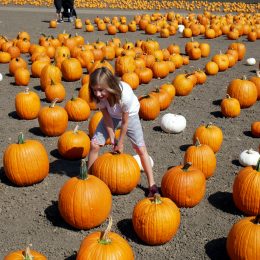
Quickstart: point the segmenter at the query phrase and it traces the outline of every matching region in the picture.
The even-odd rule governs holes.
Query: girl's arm
[[[123,112],[122,115],[122,119],[120,135],[119,139],[117,143],[114,148],[115,151],[123,152],[123,150],[124,138],[127,132],[128,125],[129,113],[127,112]]]
[[[104,109],[101,109],[101,113],[102,111],[105,127],[106,128],[109,138],[110,136],[111,143],[114,144],[115,135],[114,132],[114,126],[113,121],[111,117],[106,108],[102,108]]]

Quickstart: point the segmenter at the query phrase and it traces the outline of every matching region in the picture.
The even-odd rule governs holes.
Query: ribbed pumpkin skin
[[[56,83],[60,83],[62,79],[62,74],[59,68],[56,66],[48,64],[42,69],[40,77],[40,81],[41,89],[44,90],[45,90],[46,86],[51,84],[51,80]]]
[[[97,159],[94,163],[91,168],[91,173],[106,183],[113,194],[126,194],[132,191],[137,185],[139,181],[140,177],[140,168],[135,160],[132,155],[126,154],[114,154],[109,152],[105,153],[99,157]]]
[[[242,219],[235,223],[228,234],[227,241],[226,245],[228,254],[231,260],[256,260],[260,259],[260,225],[253,222],[256,217],[247,217]]]
[[[26,91],[18,93],[15,98],[15,106],[17,115],[22,119],[29,120],[37,118],[39,112],[41,107],[40,100],[39,96],[34,92],[26,90]]]
[[[240,104],[238,100],[234,98],[228,97],[226,98],[224,98],[221,102],[221,110],[222,114],[226,117],[235,117],[240,115],[241,110],[240,108]]]
[[[227,92],[232,98],[236,98],[239,101],[241,108],[247,108],[253,105],[257,100],[258,93],[257,90],[256,85],[252,82],[248,80],[235,79],[231,81],[228,87]]]
[[[203,198],[205,194],[206,186],[206,182],[204,174],[200,170],[193,167],[192,166],[186,171],[183,170],[183,165],[179,165],[172,168],[167,171],[164,175],[162,179],[161,186],[162,193],[164,197],[168,197],[176,203],[178,207],[193,207],[199,203]]]
[[[218,127],[211,124],[206,125],[208,126],[203,125],[199,126],[196,130],[193,136],[193,143],[195,144],[197,138],[199,139],[201,144],[206,144],[210,146],[214,152],[214,153],[218,152],[221,147],[223,140],[223,135],[222,130]]]
[[[90,148],[90,140],[87,134],[83,131],[77,130],[79,131],[75,132],[72,130],[68,131],[67,131],[60,136],[58,140],[58,150],[61,155],[62,156],[67,159],[80,159],[84,158],[88,155]]]
[[[40,111],[38,115],[38,120],[40,128],[40,129],[45,135],[50,136],[58,136],[64,133],[67,128],[68,124],[68,115],[66,111],[63,107],[57,106],[53,106],[55,107],[43,107]]]
[[[23,260],[25,259],[23,255],[24,250],[20,250],[13,252],[4,257],[4,260]],[[45,256],[41,254],[36,251],[30,249],[30,252],[33,257],[33,260],[47,260],[47,256],[46,258]]]
[[[62,77],[67,81],[75,81],[80,79],[82,75],[83,71],[80,62],[75,58],[70,58],[66,59],[62,62],[61,67]]]
[[[158,245],[163,244],[171,240],[176,233],[179,227],[181,217],[179,208],[170,199],[161,197],[161,204],[154,204],[154,198],[147,198],[143,199],[136,204],[134,208],[133,213],[132,220],[134,229],[140,239],[146,243],[150,245]]]
[[[66,110],[68,114],[69,120],[74,121],[83,121],[87,120],[90,114],[90,108],[88,104],[84,99],[80,98],[73,98],[67,102],[65,106],[65,110]]]
[[[112,205],[112,196],[110,191],[106,184],[95,176],[88,175],[87,179],[83,180],[77,177],[74,177],[70,179],[64,184],[59,193],[58,205],[59,211],[63,219],[69,224],[75,228],[80,229],[89,229],[97,226],[101,224],[107,218],[110,213]]]
[[[184,164],[188,162],[191,162],[193,166],[201,170],[204,174],[206,179],[207,179],[213,175],[215,171],[217,160],[216,162],[216,157],[213,151],[208,145],[203,145],[203,144],[198,146],[194,145],[190,146],[186,151],[184,157]]]
[[[4,170],[7,177],[10,181],[18,186],[28,186],[37,183],[41,181],[48,175],[49,171],[49,162],[48,155],[43,145],[39,141],[33,140],[27,140],[22,144],[12,144],[8,146],[4,153],[3,160]]]
[[[159,100],[155,97],[151,95],[146,95],[148,96],[143,96],[139,97],[140,107],[139,114],[140,118],[144,119],[145,120],[153,120],[159,116],[160,112],[160,105]]]
[[[109,232],[108,236],[111,240],[111,244],[99,244],[99,240],[102,234],[101,232],[94,232],[87,236],[82,242],[79,250],[77,256],[76,260],[84,260],[91,259],[106,260],[110,259],[117,260],[134,260],[134,254],[130,246],[125,239],[124,239],[119,235],[113,232]]]
[[[238,174],[235,178],[233,186],[233,199],[236,206],[239,209],[243,212],[249,215],[255,215],[260,214],[260,188],[259,190],[260,184],[260,172],[255,169],[255,167],[249,166],[248,166],[240,170]]]

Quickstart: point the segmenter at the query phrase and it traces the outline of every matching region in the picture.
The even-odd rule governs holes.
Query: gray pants
[[[128,126],[126,135],[128,136],[134,148],[135,147],[140,147],[145,146],[145,145],[142,128],[138,113],[137,115],[131,116],[129,117],[128,122]],[[93,137],[91,141],[95,142],[99,145],[103,146],[109,136],[107,130],[106,130],[103,118],[102,118],[97,127]],[[112,118],[114,127],[114,130],[120,128],[122,120],[120,119]]]

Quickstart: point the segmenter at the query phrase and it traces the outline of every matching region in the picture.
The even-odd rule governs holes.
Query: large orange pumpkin
[[[110,231],[112,226],[112,219],[110,216],[109,220],[109,224],[107,228],[104,232],[97,231],[90,234],[83,240],[78,251],[76,260],[97,259],[104,259],[123,260],[121,259],[128,260],[134,260],[134,253],[132,249],[126,240],[116,233]]]
[[[260,214],[256,217],[253,216],[249,217],[243,218],[233,225],[228,235],[226,245],[227,251],[230,259],[239,260],[246,259],[251,260],[255,260],[259,259],[260,255]]]
[[[204,173],[200,170],[196,168],[191,166],[191,163],[187,163],[184,165],[179,165],[172,168],[167,171],[162,178],[161,187],[162,192],[163,196],[167,197],[174,201],[179,207],[193,207],[199,203],[203,198],[205,194],[206,186],[206,181]]]
[[[163,244],[171,240],[176,233],[179,227],[181,219],[180,209],[176,206],[174,202],[169,199],[164,197],[160,197],[160,194],[155,194],[153,198],[145,198],[139,201],[135,206],[133,211],[132,220],[134,229],[139,238],[147,244],[152,245],[158,245]]]
[[[137,185],[140,179],[140,169],[135,159],[131,155],[123,153],[115,153],[107,152],[97,158],[91,168],[91,173],[97,177],[105,182],[108,186],[113,194],[126,194],[132,191]]]
[[[78,59],[74,58],[67,58],[62,62],[61,67],[62,77],[67,81],[75,81],[79,80],[82,76],[83,71],[81,65],[81,64]]]
[[[260,177],[260,158],[257,163],[256,167],[252,166],[248,166],[240,170],[238,174],[236,175],[233,186],[233,199],[236,206],[239,209],[245,213],[249,215],[259,215],[260,213],[260,191],[259,187]]]
[[[73,177],[68,180],[62,187],[59,193],[58,205],[59,211],[63,219],[70,225],[78,229],[89,229],[97,226],[104,222],[110,213],[112,205],[112,196],[110,190],[104,182],[98,178],[92,175],[87,175],[87,169],[85,160],[82,160],[81,165],[80,173],[79,177]]]
[[[39,141],[35,140],[24,140],[24,136],[21,132],[18,137],[18,143],[9,145],[4,152],[3,161],[4,170],[7,177],[11,182],[18,186],[28,186],[37,183],[41,181],[48,175],[49,171],[49,161],[47,152],[45,148]]]

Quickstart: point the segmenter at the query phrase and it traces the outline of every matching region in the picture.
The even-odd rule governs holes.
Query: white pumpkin
[[[136,161],[137,162],[139,166],[141,171],[144,171],[144,169],[143,169],[139,155],[137,155],[137,154],[133,156]],[[152,158],[150,157],[152,156],[149,156],[152,168],[154,166],[154,162]]]
[[[182,33],[185,27],[185,26],[180,24],[179,26],[178,24],[178,30],[181,34]]]
[[[257,163],[259,158],[260,158],[260,154],[256,151],[252,150],[254,149],[248,149],[250,150],[246,150],[242,152],[241,153],[239,156],[239,163],[243,166],[256,166]]]
[[[161,119],[160,125],[162,130],[167,133],[179,133],[183,131],[186,127],[186,120],[184,116],[176,114],[168,113],[164,115],[163,115]]]
[[[1,72],[0,74],[0,81],[4,80],[3,79],[3,76]]]
[[[247,64],[251,66],[256,64],[256,59],[254,58],[249,58],[246,60]]]

